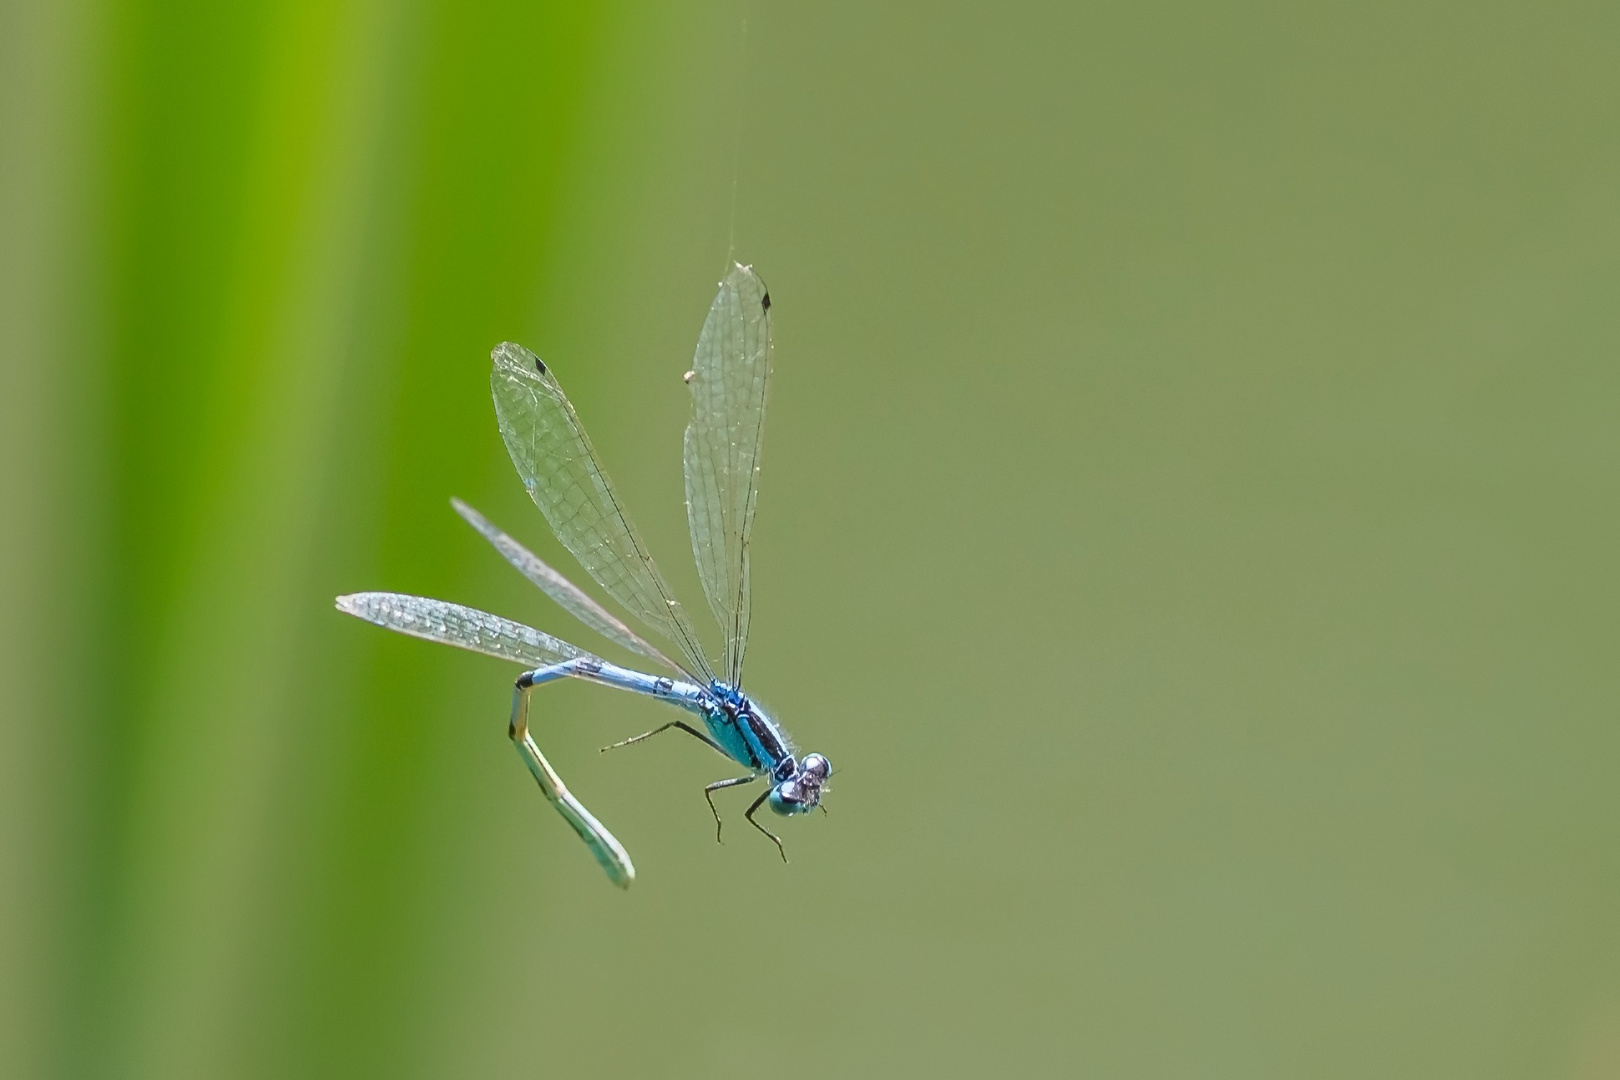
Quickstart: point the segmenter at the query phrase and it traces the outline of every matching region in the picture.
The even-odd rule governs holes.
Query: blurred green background
[[[7,1077],[624,1076],[1574,1077],[1620,1077],[1620,688],[1616,485],[1620,478],[1620,11],[1611,4],[660,4],[331,0],[9,0],[0,20],[0,1069]],[[792,865],[740,827],[717,847],[699,789],[726,766],[675,737],[601,758],[594,748],[661,721],[655,705],[584,685],[546,690],[538,731],[565,777],[633,852],[642,878],[615,891],[535,789],[505,737],[511,667],[384,633],[332,611],[337,592],[394,588],[480,605],[594,646],[449,512],[459,494],[574,574],[510,470],[486,392],[489,347],[515,338],[553,364],[676,589],[702,614],[682,507],[679,440],[690,406],[679,380],[732,245],[773,287],[777,358],[757,532],[750,685],[800,740],[840,766],[827,815],[785,824]]]

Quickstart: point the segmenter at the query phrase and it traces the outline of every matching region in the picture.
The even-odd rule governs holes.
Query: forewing
[[[560,541],[604,590],[645,624],[674,642],[695,672],[707,680],[713,675],[694,629],[629,520],[596,457],[573,408],[552,373],[532,352],[507,342],[494,349],[491,383],[500,429],[510,455],[525,486]]]
[[[765,285],[749,266],[735,265],[720,287],[701,332],[688,382],[695,409],[684,438],[684,462],[689,524],[696,562],[709,604],[725,635],[724,667],[729,682],[739,686],[750,617],[749,539],[755,507],[767,384],[771,360],[770,299]]]
[[[385,592],[369,592],[338,596],[337,609],[365,620],[402,633],[537,668],[589,654],[564,641],[518,623],[479,610],[429,598]]]
[[[609,611],[514,539],[459,499],[451,499],[457,513],[490,542],[509,563],[562,607],[584,624],[610,640],[682,674],[691,675],[637,634]]]

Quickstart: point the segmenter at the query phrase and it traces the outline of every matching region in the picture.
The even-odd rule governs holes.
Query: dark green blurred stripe
[[[451,568],[449,514],[434,536],[412,532],[423,508],[486,470],[488,444],[455,436],[488,424],[482,377],[489,346],[524,325],[532,310],[593,37],[588,8],[545,5],[127,4],[107,20],[104,164],[99,171],[106,310],[108,592],[98,598],[118,693],[95,714],[87,787],[94,795],[82,858],[95,914],[80,937],[60,1039],[76,1075],[400,1074],[411,1070],[408,1049],[380,1053],[413,991],[404,945],[422,866],[410,820],[428,762],[426,697],[383,692],[330,711],[331,665],[370,667],[369,686],[405,685],[416,664],[373,639],[341,633],[327,606],[336,576],[353,587],[385,581],[430,590]],[[337,504],[376,531],[365,539],[332,533]]]

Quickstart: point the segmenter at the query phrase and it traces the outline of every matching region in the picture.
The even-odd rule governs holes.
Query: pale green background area
[[[1612,4],[835,6],[718,4],[11,2],[0,19],[0,1072],[18,1077],[615,1076],[1596,1077],[1620,1077],[1620,664],[1616,664],[1620,371],[1620,17]],[[509,469],[486,392],[488,348],[516,338],[553,365],[687,607],[703,614],[683,516],[678,441],[690,407],[680,379],[732,240],[772,286],[777,352],[757,530],[749,688],[840,771],[823,815],[784,824],[791,866],[739,821],[717,847],[699,788],[731,767],[674,735],[602,758],[594,748],[670,718],[653,703],[583,685],[545,690],[536,730],[572,787],[631,849],[641,880],[618,894],[535,789],[504,736],[511,667],[383,633],[331,610],[336,592],[394,588],[477,604],[594,646],[449,512],[459,494],[574,574]]]

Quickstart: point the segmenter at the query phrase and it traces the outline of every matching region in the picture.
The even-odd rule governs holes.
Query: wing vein
[[[595,453],[574,410],[553,374],[529,351],[507,342],[493,350],[492,391],[502,436],[523,483],[558,538],[602,588],[636,618],[677,645],[691,670],[707,681],[714,677],[698,636],[622,506]]]
[[[695,408],[683,442],[689,523],[695,556],[706,597],[725,638],[723,667],[730,682],[740,685],[750,619],[750,541],[763,439],[763,423],[771,357],[769,295],[763,282],[749,267],[736,265],[722,283],[701,331],[689,382]]]

